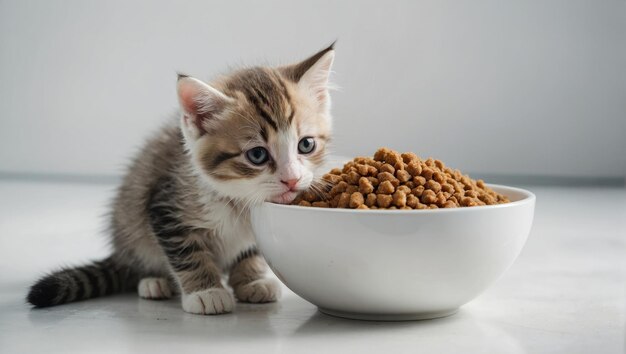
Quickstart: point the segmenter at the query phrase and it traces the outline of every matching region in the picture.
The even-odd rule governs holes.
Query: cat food
[[[443,162],[430,158],[423,160],[413,153],[399,153],[387,148],[378,149],[373,157],[358,157],[345,164],[342,169],[336,168],[323,176],[322,180],[328,183],[324,188],[315,188],[301,194],[291,203],[299,206],[362,209],[427,209],[468,207],[508,203],[509,199],[487,187],[482,180],[474,180],[458,171],[445,166]]]

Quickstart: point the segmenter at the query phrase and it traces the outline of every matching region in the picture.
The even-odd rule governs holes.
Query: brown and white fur
[[[255,303],[275,301],[280,295],[280,286],[274,279],[265,277],[266,263],[257,251],[249,217],[250,208],[265,200],[288,204],[301,191],[314,185],[316,168],[323,163],[331,129],[330,102],[328,80],[334,56],[333,45],[299,63],[276,68],[256,67],[236,71],[207,84],[190,76],[178,75],[177,88],[181,110],[180,117],[165,126],[147,142],[130,167],[113,202],[110,221],[110,233],[114,251],[107,259],[84,266],[56,271],[33,284],[27,299],[34,307],[45,307],[135,289],[143,299],[162,299],[180,293],[184,311],[197,314],[218,314],[232,311],[236,300]],[[315,150],[303,154],[299,144],[304,138],[314,142]],[[268,152],[267,161],[261,164],[252,163],[262,154],[262,149]],[[224,286],[222,280],[225,274],[234,295]],[[257,154],[249,155],[252,148]]]

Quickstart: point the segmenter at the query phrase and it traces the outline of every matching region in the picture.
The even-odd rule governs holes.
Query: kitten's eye
[[[256,147],[246,151],[246,156],[248,160],[252,163],[256,165],[261,165],[265,163],[269,160],[269,155],[268,150],[262,147]]]
[[[315,140],[313,137],[305,137],[300,140],[298,144],[298,149],[299,153],[304,154],[308,154],[315,150],[316,145]]]

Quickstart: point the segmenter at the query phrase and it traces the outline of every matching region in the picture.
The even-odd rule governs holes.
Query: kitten
[[[274,68],[257,67],[240,70],[218,79],[209,85],[189,76],[179,75],[177,86],[181,115],[161,129],[145,146],[135,159],[118,190],[110,216],[110,232],[114,253],[106,259],[85,266],[57,271],[39,280],[30,290],[27,299],[34,307],[46,307],[136,289],[140,297],[148,299],[164,299],[180,292],[184,311],[197,314],[218,314],[232,311],[235,301],[258,303],[276,301],[280,295],[280,285],[273,279],[264,277],[267,265],[257,250],[249,219],[249,209],[263,201],[288,203],[314,183],[314,171],[324,162],[325,150],[331,131],[330,101],[328,80],[334,56],[332,45],[298,64]],[[235,297],[223,286],[222,277],[226,274]]]

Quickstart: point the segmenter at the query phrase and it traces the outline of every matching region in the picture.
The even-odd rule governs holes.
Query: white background
[[[626,173],[626,1],[340,1],[33,1],[1,0],[0,11],[0,172],[117,175],[145,137],[176,110],[175,71],[181,71],[206,79],[231,67],[245,64],[286,63],[301,59],[338,38],[334,81],[343,89],[334,94],[336,152],[345,155],[371,154],[379,145],[414,151],[423,156],[434,156],[464,171],[508,175],[624,177]]]

